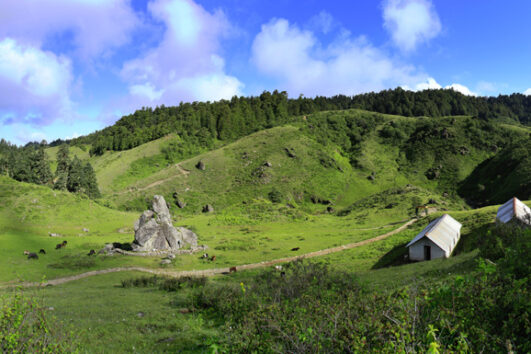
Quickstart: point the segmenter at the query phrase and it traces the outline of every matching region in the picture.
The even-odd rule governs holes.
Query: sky
[[[507,0],[503,2],[487,0],[375,0],[321,1],[267,0],[0,0],[0,137],[17,144],[45,140],[66,139],[88,134],[112,124],[121,117],[143,107],[170,106],[184,102],[229,99],[235,95],[258,95],[265,90],[287,91],[290,97],[343,94],[350,95],[399,87],[410,90],[450,88],[468,95],[487,96],[515,93],[531,94],[531,26],[529,22],[531,2],[526,0]]]

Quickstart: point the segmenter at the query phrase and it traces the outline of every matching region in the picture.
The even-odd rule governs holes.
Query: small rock
[[[175,254],[168,254],[167,257],[167,259],[175,259],[176,258]]]
[[[48,307],[47,309],[50,311],[54,311],[56,309],[53,307]]]
[[[137,317],[142,318],[145,316],[144,312],[139,312],[138,314],[137,312]]]
[[[55,233],[51,233],[50,231],[49,236],[52,237],[61,237],[61,234]]]
[[[197,169],[201,170],[205,170],[206,168],[206,167],[203,161],[199,161],[195,166]]]
[[[292,158],[296,158],[296,156],[294,152],[293,153],[292,149],[286,148],[284,148],[285,152],[287,153],[288,157]]]
[[[180,308],[178,311],[182,314],[186,314],[191,312],[190,309],[186,308]]]
[[[375,176],[373,175],[371,175],[367,177],[368,180],[373,181],[375,180]]]
[[[169,259],[164,259],[162,260],[161,260],[160,264],[163,265],[171,264],[171,260]]]
[[[267,160],[264,164],[265,167],[272,167],[272,164],[268,161]]]
[[[90,232],[89,231],[89,229],[87,228],[83,228],[82,231],[86,233]]]

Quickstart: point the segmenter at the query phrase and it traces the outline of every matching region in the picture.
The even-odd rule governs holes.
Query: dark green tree
[[[83,167],[81,161],[75,156],[71,163],[69,167],[68,173],[67,184],[67,191],[74,193],[79,192],[83,193],[87,192],[83,188]]]
[[[55,174],[55,178],[54,189],[63,190],[67,190],[67,184],[69,171],[70,161],[69,152],[69,148],[67,144],[64,144],[59,147],[57,154],[57,168]]]
[[[89,162],[84,165],[81,182],[82,188],[89,197],[89,198],[93,199],[101,197],[101,195],[98,187],[96,175],[93,168]]]

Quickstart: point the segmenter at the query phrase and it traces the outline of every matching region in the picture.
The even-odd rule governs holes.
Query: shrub
[[[0,352],[4,353],[39,352],[73,352],[77,351],[78,345],[72,333],[64,331],[57,322],[46,313],[46,309],[34,298],[25,296],[19,289],[11,297],[2,299],[4,300],[0,309]]]

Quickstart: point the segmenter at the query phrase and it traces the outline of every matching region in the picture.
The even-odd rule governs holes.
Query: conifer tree
[[[67,190],[73,193],[80,192],[84,193],[82,181],[83,167],[80,160],[75,156],[70,165],[68,171],[67,186]]]
[[[69,170],[70,163],[69,152],[68,144],[64,144],[59,147],[57,154],[57,168],[55,174],[55,178],[54,189],[63,190],[67,190],[67,185]]]
[[[101,196],[97,183],[97,179],[94,170],[88,161],[83,168],[82,181],[82,187],[87,195],[92,199],[97,198]]]

